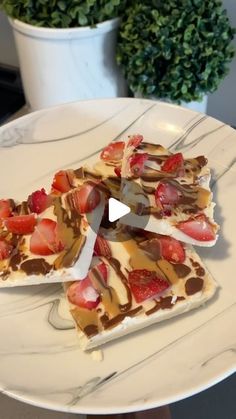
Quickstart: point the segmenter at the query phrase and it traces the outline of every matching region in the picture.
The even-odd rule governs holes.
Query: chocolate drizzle
[[[115,326],[124,320],[125,317],[130,317],[134,316],[144,309],[143,308],[142,306],[139,306],[131,310],[124,312],[126,313],[121,313],[114,317],[104,323],[104,328],[107,329],[111,328]]]
[[[190,260],[192,265],[195,270],[197,276],[204,277],[205,273],[205,269],[201,266],[199,262],[195,261],[191,258]]]
[[[84,171],[83,167],[81,167],[79,168],[75,170],[74,169],[74,174],[76,178],[81,179],[84,177]]]
[[[178,200],[175,205],[172,205],[172,212],[176,210],[181,210],[181,212],[188,214],[195,214],[203,210],[208,206],[211,199],[211,192],[208,190],[201,187],[197,184],[193,184],[179,183],[176,179],[172,178],[168,178],[165,176],[160,177],[156,171],[156,174],[152,176],[144,174],[141,177],[141,181],[142,187],[144,194],[148,195],[152,195],[156,192],[156,187],[146,185],[143,181],[148,182],[157,182],[161,181],[162,183],[167,184],[174,187],[177,192],[178,190]],[[163,214],[159,207],[154,207],[146,206],[142,203],[142,209],[139,208],[139,215],[143,215],[152,214],[158,218],[162,218],[166,216]]]
[[[205,269],[201,266],[199,266],[195,271],[197,276],[204,277],[205,275]]]
[[[187,295],[193,295],[202,290],[204,282],[202,278],[198,277],[192,277],[188,279],[185,284],[185,290]]]
[[[152,169],[148,169],[147,171],[146,169],[140,177],[140,179],[146,182],[151,182],[162,181],[163,179],[170,178],[174,178],[175,176],[176,175],[166,173],[164,172]]]
[[[93,180],[100,180],[102,179],[102,175],[99,174],[93,171],[93,172],[88,170],[87,168],[85,169],[84,170],[83,176],[86,178]]]
[[[158,300],[155,300],[155,306],[149,310],[145,313],[147,316],[152,314],[157,311],[161,309],[166,310],[164,309],[169,309],[173,308],[175,304],[179,301],[181,301],[185,300],[185,297],[181,296],[178,296],[173,302],[173,298],[172,296],[168,296],[166,297],[162,297]]]
[[[99,331],[97,325],[92,324],[88,324],[84,329],[84,333],[89,337],[95,336]]]
[[[155,144],[143,141],[142,141],[137,148],[138,149],[146,152],[152,156],[152,153],[156,153],[158,151],[163,154],[167,151],[163,146],[159,144]],[[162,155],[158,155],[159,158]],[[153,154],[154,157],[156,154]],[[169,155],[165,156],[168,157],[168,156]]]
[[[36,258],[34,259],[29,259],[20,264],[21,270],[22,270],[28,275],[44,275],[48,274],[51,270],[52,269],[52,265],[51,265],[42,258]]]
[[[156,238],[152,238],[154,239],[144,241],[139,244],[139,247],[148,253],[149,257],[153,260],[156,261],[160,259],[161,259],[161,252],[160,241]]]
[[[120,311],[122,312],[126,312],[131,309],[132,303],[132,295],[129,287],[127,281],[127,279],[121,270],[121,266],[120,262],[116,259],[112,257],[108,259],[108,262],[113,268],[120,279],[126,290],[127,296],[127,303],[122,305],[123,304],[119,304]]]
[[[19,269],[20,263],[21,263],[23,259],[23,255],[21,254],[19,250],[15,249],[12,254],[10,258],[9,265],[9,266],[12,270],[13,271],[17,271]]]
[[[172,265],[175,271],[179,278],[184,278],[190,274],[191,270],[192,269],[188,266],[184,264],[181,264],[177,263]]]
[[[60,252],[59,256],[55,260],[53,265],[54,269],[67,268],[68,268],[74,265],[78,259],[85,244],[86,238],[85,236],[81,235],[79,237],[73,240],[69,248],[68,244],[67,246],[64,250]]]
[[[174,187],[178,193],[179,198],[175,203],[171,205],[170,214],[161,213],[159,206],[154,204],[153,207],[143,205],[138,207],[138,215],[147,215],[151,214],[158,219],[166,217],[173,214],[177,216],[179,211],[187,215],[197,214],[198,212],[207,208],[211,200],[211,192],[207,189],[201,187],[199,181],[198,175],[200,174],[202,169],[207,163],[207,159],[203,156],[198,156],[195,158],[184,160],[184,166],[185,172],[179,176],[175,173],[171,172],[162,171],[162,165],[172,154],[159,145],[148,143],[141,143],[138,148],[143,151],[148,153],[148,161],[153,163],[150,165],[146,164],[145,168],[139,179],[144,193],[147,195],[154,195],[159,182],[168,184]],[[153,209],[158,209],[158,211],[153,211]]]
[[[129,289],[127,286],[126,279],[120,269],[120,263],[115,258],[107,259],[107,261],[115,271],[121,280],[127,292],[128,303],[123,305],[121,304],[117,293],[113,287],[106,284],[99,270],[96,266],[90,270],[90,278],[94,287],[98,292],[100,296],[102,305],[105,311],[100,317],[98,311],[94,309],[92,310],[88,310],[77,307],[72,310],[72,314],[81,330],[89,337],[93,336],[103,329],[107,329],[113,327],[129,314],[132,315],[134,310],[130,310],[132,302],[132,297]]]
[[[28,202],[26,201],[21,202],[18,206],[17,204],[16,209],[17,215],[27,215],[31,212],[28,206]]]
[[[54,208],[54,214],[57,216],[59,237],[61,237],[65,247],[63,251],[59,255],[54,262],[54,268],[56,269],[65,268],[73,266],[78,259],[81,252],[84,246],[86,240],[85,236],[81,234],[80,228],[81,222],[81,216],[76,209],[76,206],[74,200],[74,193],[73,191],[66,196],[66,204],[69,210],[67,210],[62,206],[62,202],[60,197],[56,197],[53,202]]]

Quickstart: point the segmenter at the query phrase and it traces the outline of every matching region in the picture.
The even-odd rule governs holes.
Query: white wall
[[[14,42],[14,38],[12,32],[12,30],[4,13],[0,11],[0,63],[1,63],[13,66],[18,66],[18,60]]]
[[[236,54],[230,66],[230,73],[224,80],[221,84],[218,90],[213,94],[209,96],[208,102],[207,113],[212,116],[225,122],[231,125],[236,126]],[[232,26],[236,28],[236,0],[223,0],[224,7],[227,9],[228,15]],[[233,42],[236,51],[236,35]]]
[[[210,115],[236,127],[236,55],[230,66],[230,73],[221,84],[217,92],[209,96],[207,112]],[[5,15],[0,11],[0,63],[16,66],[18,65],[18,61],[12,31]],[[228,15],[232,25],[236,28],[236,0],[223,0],[224,6],[228,10]],[[236,50],[236,36],[233,42]]]

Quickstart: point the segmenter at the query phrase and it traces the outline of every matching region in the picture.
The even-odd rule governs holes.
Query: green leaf
[[[57,4],[59,9],[63,11],[67,10],[66,9],[66,2],[64,1],[58,1],[58,3]]]
[[[97,23],[120,16],[127,7],[128,0],[36,0],[0,0],[0,8],[5,11],[7,15],[12,17],[34,25],[48,27],[56,27],[60,28],[65,27],[75,27],[87,25],[93,26]]]

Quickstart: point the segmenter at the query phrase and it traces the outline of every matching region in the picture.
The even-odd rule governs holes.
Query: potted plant
[[[117,33],[120,21],[118,16],[122,13],[126,5],[126,0],[50,0],[40,1],[18,0],[0,0],[0,6],[10,18],[10,22],[13,28],[18,54],[22,79],[26,98],[30,108],[34,110],[68,101],[101,97],[126,96],[126,84],[119,68],[116,63],[115,54]]]
[[[205,112],[206,108],[206,94],[216,90],[220,82],[228,72],[228,63],[232,60],[234,52],[230,43],[234,36],[235,30],[231,28],[225,11],[220,0],[165,0],[144,0],[140,2],[133,2],[132,7],[128,7],[123,18],[119,33],[117,59],[122,68],[130,89],[136,97],[153,97],[169,101]]]

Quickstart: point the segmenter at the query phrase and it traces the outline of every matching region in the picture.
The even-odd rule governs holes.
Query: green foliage
[[[93,25],[118,16],[122,13],[126,5],[126,0],[0,0],[0,7],[5,11],[8,16],[36,26],[58,28],[64,28]]]
[[[232,60],[234,53],[231,43],[236,31],[230,27],[228,18],[220,0],[90,0],[0,0],[0,7],[5,11],[7,15],[33,25],[46,27],[63,28],[93,25],[118,16],[122,17],[122,22],[118,41],[117,60],[121,66],[132,92],[147,97],[151,95],[178,102],[196,100],[200,100],[205,93],[212,92],[216,90],[220,82],[228,72],[228,64]]]
[[[117,60],[121,66],[132,92],[147,97],[151,95],[161,98],[166,98],[178,103],[182,100],[186,101],[201,100],[204,94],[216,90],[220,82],[228,72],[228,63],[233,59],[234,51],[230,44],[236,31],[231,28],[226,13],[222,8],[222,2],[217,0],[144,0],[142,2],[134,1],[132,7],[127,8],[123,17],[118,43]]]

